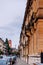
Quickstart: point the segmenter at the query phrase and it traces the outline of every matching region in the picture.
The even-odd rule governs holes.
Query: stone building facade
[[[43,53],[43,0],[27,0],[27,4],[25,13],[23,23],[21,32],[20,37],[20,48],[22,46],[21,50],[22,56],[22,57],[26,59],[23,59],[29,63],[40,62],[41,62],[41,53]],[[32,61],[31,62],[31,60],[32,60]]]
[[[6,47],[3,40],[0,38],[0,50],[4,53],[5,53]]]

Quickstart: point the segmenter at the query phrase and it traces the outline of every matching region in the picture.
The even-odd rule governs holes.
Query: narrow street
[[[27,64],[22,60],[18,58],[15,64],[13,65],[29,65]]]

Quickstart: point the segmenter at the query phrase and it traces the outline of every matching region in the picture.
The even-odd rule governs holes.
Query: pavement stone
[[[17,58],[17,60],[15,64],[13,65],[30,65],[28,64],[24,61],[19,58]]]

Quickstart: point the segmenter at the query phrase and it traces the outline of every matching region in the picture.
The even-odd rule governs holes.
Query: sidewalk
[[[28,65],[30,64],[26,64],[25,61],[24,61],[19,58],[18,58],[16,63],[13,65]]]

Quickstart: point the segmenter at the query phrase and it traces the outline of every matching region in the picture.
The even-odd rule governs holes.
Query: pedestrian
[[[12,65],[12,58],[10,58],[10,65]]]

